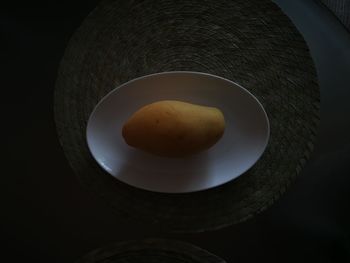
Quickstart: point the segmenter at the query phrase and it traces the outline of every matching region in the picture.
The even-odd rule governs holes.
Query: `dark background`
[[[198,234],[171,234],[159,233],[157,229],[128,223],[117,217],[109,207],[82,187],[69,166],[57,139],[53,113],[53,98],[54,86],[59,63],[69,39],[86,16],[99,1],[49,1],[45,3],[31,2],[24,5],[19,3],[9,6],[0,6],[1,56],[1,119],[3,164],[1,174],[1,235],[2,242],[0,262],[72,262],[89,251],[112,242],[147,237],[163,237],[187,241],[208,250],[230,262],[281,262],[350,262],[350,105],[350,33],[325,9],[314,2],[305,0],[283,1],[276,1],[291,18],[307,40],[317,67],[321,88],[322,110],[322,120],[315,152],[302,173],[282,198],[262,214],[246,222],[222,230]]]

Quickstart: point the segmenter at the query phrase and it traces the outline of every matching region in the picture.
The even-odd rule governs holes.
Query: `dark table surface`
[[[302,33],[309,45],[318,70],[321,93],[321,126],[314,154],[302,173],[283,197],[265,212],[246,222],[222,230],[198,234],[165,234],[147,226],[131,225],[119,218],[107,205],[80,186],[65,157],[57,139],[53,114],[53,92],[59,62],[70,37],[86,16],[96,5],[98,1],[73,1],[50,1],[41,4],[32,2],[22,5],[2,6],[0,10],[1,50],[2,124],[2,148],[5,158],[1,175],[1,216],[2,262],[72,262],[88,251],[112,242],[149,237],[159,237],[183,240],[197,245],[214,253],[230,262],[255,262],[259,261],[280,262],[343,262],[350,259],[350,164],[350,34],[328,10],[310,0],[276,1]]]

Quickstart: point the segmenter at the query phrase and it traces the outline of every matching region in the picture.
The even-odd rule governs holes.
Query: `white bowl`
[[[181,71],[165,72],[144,76],[130,81],[114,89],[101,100],[92,112],[87,125],[87,143],[93,156],[100,166],[118,180],[136,187],[157,192],[176,193],[192,192],[207,189],[221,185],[238,177],[254,165],[263,153],[267,145],[269,137],[269,123],[267,115],[263,107],[253,95],[241,86],[227,79],[205,73]],[[225,133],[218,143],[208,150],[186,158],[170,158],[156,156],[131,147],[126,144],[121,134],[123,123],[137,110],[145,105],[160,100],[177,100],[219,108],[224,113],[226,124]]]

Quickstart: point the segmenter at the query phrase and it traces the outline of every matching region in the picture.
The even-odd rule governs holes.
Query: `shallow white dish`
[[[207,189],[221,185],[236,178],[253,166],[263,153],[267,145],[269,137],[269,123],[267,115],[263,107],[255,97],[244,88],[229,80],[209,74],[196,72],[179,71],[177,72],[165,72],[144,76],[130,81],[118,87],[105,96],[98,104],[90,115],[87,127],[87,140],[88,146],[93,156],[100,166],[118,180],[136,187],[157,192],[176,193],[192,192]],[[136,110],[145,105],[160,100],[177,100],[220,108],[224,115],[226,123],[225,133],[219,142],[207,151],[185,158],[169,158],[156,156],[130,147],[125,143],[121,133],[122,127],[125,122]]]

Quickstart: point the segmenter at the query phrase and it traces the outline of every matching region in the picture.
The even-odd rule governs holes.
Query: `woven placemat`
[[[213,263],[225,263],[224,260],[200,248],[190,244],[178,241],[162,239],[144,239],[146,240],[133,241],[128,241],[114,244],[103,248],[97,249],[89,253],[75,263],[146,263]]]
[[[292,23],[273,2],[265,0],[217,0],[180,1],[158,0],[120,0],[102,2],[86,19],[70,41],[59,69],[55,97],[55,115],[59,138],[69,162],[83,184],[109,202],[123,218],[132,218],[145,223],[155,223],[165,231],[180,232],[195,232],[221,228],[250,218],[272,204],[283,192],[308,159],[312,150],[319,119],[319,90],[314,65],[305,42]],[[219,187],[200,192],[185,194],[161,194],[138,189],[120,182],[102,170],[91,156],[87,146],[85,133],[88,118],[94,107],[103,96],[119,85],[134,78],[153,73],[174,70],[179,71],[183,70],[205,72],[224,77],[242,85],[257,97],[264,106],[270,121],[271,135],[268,147],[262,157],[253,168],[237,179]]]
[[[350,32],[350,1],[348,0],[321,0],[321,1],[326,7],[330,9],[330,10],[339,20]]]

